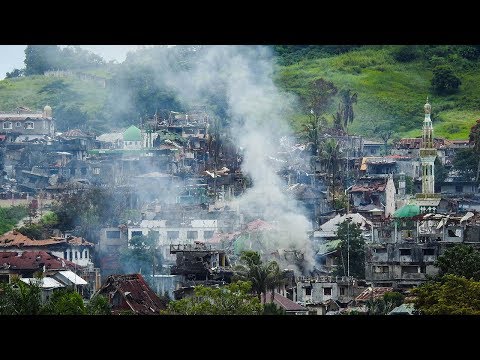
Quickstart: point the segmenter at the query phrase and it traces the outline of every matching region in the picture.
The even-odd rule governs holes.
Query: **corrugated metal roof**
[[[21,281],[27,284],[30,284],[35,283],[39,284],[41,288],[45,289],[49,289],[58,288],[64,287],[65,286],[53,278],[49,277],[45,277],[41,279],[31,278],[20,278]]]
[[[58,273],[60,274],[73,284],[76,285],[86,285],[87,283],[86,281],[71,271],[69,270],[65,271],[59,271]]]

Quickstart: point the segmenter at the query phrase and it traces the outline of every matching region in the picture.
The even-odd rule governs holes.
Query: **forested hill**
[[[419,136],[423,117],[423,105],[428,95],[431,104],[435,135],[453,139],[467,139],[470,128],[480,116],[480,74],[477,70],[480,63],[480,46],[334,46],[272,46],[276,59],[275,81],[281,87],[298,95],[300,100],[296,116],[291,119],[294,129],[300,133],[310,118],[312,94],[319,79],[323,85],[327,84],[331,97],[322,109],[322,118],[332,126],[344,94],[355,95],[356,103],[352,104],[353,122],[348,124],[347,132],[377,137],[391,131],[390,141],[396,137]],[[79,48],[69,48],[28,46],[26,56],[26,68],[10,72],[7,79],[0,81],[0,111],[11,110],[20,105],[39,110],[47,103],[52,106],[60,130],[79,127],[99,132],[131,124],[138,124],[146,117],[165,110],[183,111],[181,102],[171,90],[157,78],[156,70],[174,64],[178,70],[186,69],[196,62],[204,47],[196,46],[158,47],[143,49],[129,55],[124,63],[106,62],[99,57]],[[225,98],[214,93],[205,95],[205,104],[220,117],[226,117]],[[62,70],[61,77],[42,75],[47,70]]]

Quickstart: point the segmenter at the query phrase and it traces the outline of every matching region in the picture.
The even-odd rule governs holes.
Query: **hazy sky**
[[[0,45],[0,79],[4,78],[6,73],[11,71],[15,68],[23,68],[25,55],[24,51],[27,45]],[[81,47],[98,54],[103,57],[106,61],[115,60],[121,62],[125,59],[126,55],[129,51],[134,51],[138,49],[140,45],[81,45]]]

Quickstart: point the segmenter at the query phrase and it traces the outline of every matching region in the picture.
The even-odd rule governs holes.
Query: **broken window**
[[[187,231],[187,239],[192,240],[196,240],[198,237],[198,231]]]
[[[402,274],[407,273],[418,273],[418,267],[416,266],[402,266],[401,269]]]
[[[120,237],[120,231],[106,231],[106,235],[107,239],[119,239]]]
[[[204,239],[209,239],[213,237],[214,231],[204,231]]]
[[[426,255],[434,255],[435,253],[435,249],[431,248],[429,248],[421,250],[423,251],[423,255],[425,256]]]
[[[330,287],[326,288],[323,288],[323,294],[326,296],[331,296],[332,294],[332,288]]]
[[[307,287],[306,289],[305,287],[305,295],[307,296],[311,296],[312,292],[312,288],[311,287]]]
[[[400,249],[400,255],[402,256],[406,256],[411,255],[411,249]]]
[[[376,273],[388,273],[389,269],[389,267],[387,266],[373,266],[373,272]]]
[[[448,236],[451,237],[460,237],[461,235],[461,230],[459,229],[448,229]]]
[[[179,237],[179,231],[167,231],[167,239],[170,240],[177,240]]]

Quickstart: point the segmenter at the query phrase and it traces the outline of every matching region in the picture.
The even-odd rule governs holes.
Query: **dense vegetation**
[[[12,206],[4,208],[0,207],[0,234],[3,234],[8,231],[13,229],[14,227],[20,220],[28,215],[28,209],[24,206]]]
[[[40,286],[41,277],[37,277],[38,283],[34,282],[28,285],[16,278],[10,283],[0,283],[0,315],[107,315],[111,314],[110,306],[107,299],[101,295],[97,295],[91,299],[86,305],[80,295],[71,288],[62,289],[55,291],[48,301],[42,302],[41,296],[42,290]]]
[[[479,89],[480,76],[477,71],[480,55],[479,46],[333,46],[282,45],[272,47],[277,61],[275,80],[279,86],[298,95],[300,100],[296,115],[291,119],[294,129],[302,133],[311,116],[309,100],[313,83],[320,79],[335,86],[336,95],[323,111],[322,116],[332,125],[338,117],[338,109],[343,106],[342,118],[350,133],[357,133],[391,141],[400,136],[419,136],[425,99],[429,95],[432,106],[435,135],[452,139],[467,138],[470,128],[480,116]],[[99,132],[132,124],[141,124],[147,116],[167,110],[183,111],[181,100],[171,90],[161,75],[166,68],[177,70],[187,69],[196,62],[204,47],[198,46],[157,47],[144,49],[129,54],[122,64],[107,63],[97,56],[77,47],[60,48],[56,46],[29,46],[26,50],[25,69],[12,69],[7,79],[0,81],[0,110],[10,110],[20,105],[40,110],[47,103],[53,107],[59,130],[78,127]],[[44,70],[63,69],[98,75],[109,80],[106,87],[73,77],[57,78],[40,75]],[[221,89],[215,86],[216,91],[204,94],[204,104],[221,118],[226,118],[226,104]],[[355,96],[355,117],[349,117],[345,112],[346,91]]]

